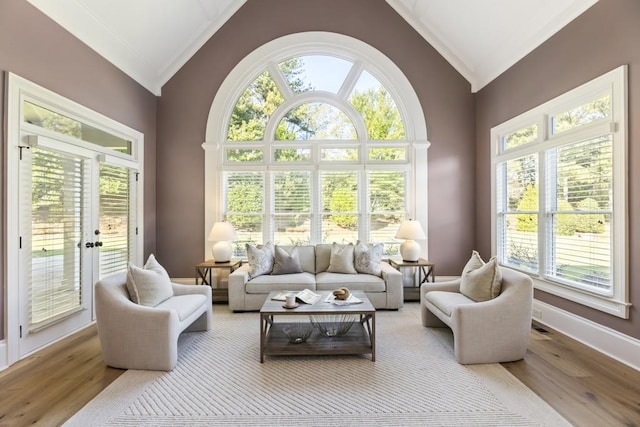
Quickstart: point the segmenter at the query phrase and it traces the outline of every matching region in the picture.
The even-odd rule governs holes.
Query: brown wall
[[[155,252],[155,201],[156,97],[131,79],[99,55],[24,0],[0,0],[0,69],[1,73],[0,97],[3,101],[7,72],[12,72],[57,93],[144,133],[145,139],[145,181],[144,185],[145,197],[144,215],[145,223],[145,253]],[[1,288],[0,297],[0,340],[4,336],[4,265],[0,271]],[[3,132],[0,132],[1,156],[5,153],[4,101],[0,106],[0,116]],[[4,213],[5,201],[2,197],[0,208],[0,219]],[[1,161],[2,173],[0,180],[5,181],[4,161]],[[7,247],[3,243],[0,255]]]
[[[429,150],[429,252],[440,274],[457,274],[474,248],[474,188],[475,148],[472,143],[474,135],[474,105],[469,83],[461,76],[383,0],[279,0],[273,1],[249,0],[163,88],[158,107],[158,201],[158,258],[173,276],[193,277],[195,264],[202,261],[206,233],[204,226],[204,153],[201,145],[204,140],[208,114],[215,95],[222,82],[238,62],[258,47],[281,36],[305,31],[324,31],[344,34],[361,40],[376,48],[393,60],[409,79],[421,101],[426,119],[428,138],[432,144]]]
[[[623,64],[628,64],[629,112],[629,189],[629,278],[632,307],[630,320],[621,319],[537,290],[534,296],[538,299],[636,338],[640,338],[640,317],[637,308],[640,304],[640,228],[636,219],[640,216],[640,16],[640,0],[600,0],[599,2],[541,46],[479,92],[476,97],[477,193],[476,199],[477,211],[476,242],[483,253],[490,253],[490,128],[501,123]]]

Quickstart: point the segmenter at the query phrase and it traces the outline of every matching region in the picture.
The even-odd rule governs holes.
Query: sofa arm
[[[243,265],[231,273],[229,274],[228,283],[228,288],[229,308],[233,311],[244,310],[245,306],[245,285],[250,280],[249,273],[250,267],[248,263],[243,263]]]
[[[387,302],[386,307],[388,309],[398,309],[402,307],[404,301],[403,288],[402,273],[394,268],[386,262],[381,262],[381,275],[384,281],[385,281]]]

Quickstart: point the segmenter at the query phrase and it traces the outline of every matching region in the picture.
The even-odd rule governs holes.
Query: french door
[[[20,237],[19,274],[20,338],[19,353],[21,357],[94,321],[93,298],[93,283],[106,275],[125,270],[135,254],[136,230],[134,206],[137,174],[132,162],[47,137],[32,135],[24,138],[31,143],[22,147],[20,156],[19,221]]]

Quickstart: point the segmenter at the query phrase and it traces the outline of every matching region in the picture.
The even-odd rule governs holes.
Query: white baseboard
[[[640,340],[634,338],[546,303],[534,299],[533,310],[533,316],[534,320],[582,343],[628,366],[640,371]]]
[[[6,340],[2,340],[4,341],[0,341],[0,372],[8,367],[7,357],[7,353]]]

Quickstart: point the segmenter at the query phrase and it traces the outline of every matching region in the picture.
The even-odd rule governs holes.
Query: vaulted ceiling
[[[27,0],[154,94],[159,95],[162,87],[198,50],[247,0],[69,0],[63,1]],[[479,90],[578,16],[599,0],[386,0],[397,12],[469,81],[474,92]]]

